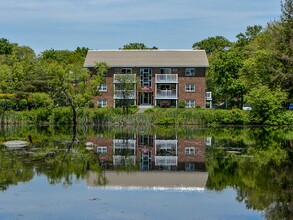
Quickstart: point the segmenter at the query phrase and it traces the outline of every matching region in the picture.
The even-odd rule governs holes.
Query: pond
[[[290,219],[293,215],[293,129],[288,127],[216,127],[212,128],[190,127],[122,127],[116,128],[78,127],[76,135],[72,135],[71,127],[51,127],[8,126],[1,128],[0,147],[0,219],[198,219]],[[13,146],[13,142],[22,144]]]

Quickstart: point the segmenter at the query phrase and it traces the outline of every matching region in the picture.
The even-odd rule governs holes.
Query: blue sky
[[[239,32],[244,32],[248,25],[260,24],[264,26],[270,21],[278,19],[281,13],[280,6],[280,0],[24,0],[0,0],[0,38],[4,37],[13,42],[32,47],[38,53],[47,49],[73,49],[84,46],[93,49],[117,49],[130,42],[138,42],[145,43],[148,47],[156,46],[162,49],[191,49],[193,43],[217,35],[221,35],[234,42]]]

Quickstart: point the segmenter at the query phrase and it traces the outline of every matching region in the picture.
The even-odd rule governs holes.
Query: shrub
[[[47,94],[45,93],[30,93],[28,98],[30,106],[35,109],[43,107],[50,108],[53,106],[53,101],[51,97]]]
[[[185,108],[186,103],[183,101],[179,102],[178,103],[178,108]]]
[[[1,107],[6,110],[10,110],[14,108],[14,104],[11,100],[7,99],[0,99],[0,107]]]
[[[59,108],[54,108],[50,117],[50,122],[56,124],[71,124],[73,116],[72,111],[70,107],[57,107]]]
[[[88,108],[94,108],[94,102],[93,101],[89,101],[88,104]]]

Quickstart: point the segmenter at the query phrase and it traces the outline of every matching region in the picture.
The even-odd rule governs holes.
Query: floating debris
[[[8,141],[3,143],[3,145],[9,148],[14,149],[23,148],[29,145],[30,144],[26,141],[16,140],[12,140],[14,141]]]

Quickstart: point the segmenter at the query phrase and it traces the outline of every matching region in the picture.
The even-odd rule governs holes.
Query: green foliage
[[[12,53],[13,46],[9,41],[9,40],[4,38],[0,38],[0,55],[8,55]]]
[[[277,90],[273,91],[266,86],[262,85],[261,85],[257,88],[255,88],[251,90],[247,97],[247,101],[252,105],[252,112],[254,119],[256,123],[265,123],[274,117],[277,113],[279,111],[282,109],[282,103],[286,100],[287,96],[286,93],[283,92],[279,89],[275,89]]]
[[[119,49],[126,50],[143,50],[152,49],[156,49],[154,50],[159,49],[155,46],[151,47],[153,48],[149,48],[143,43],[128,43],[130,44],[126,44],[122,46],[124,47]]]
[[[28,98],[29,104],[32,108],[37,109],[37,108],[41,108],[45,107],[49,109],[53,107],[53,101],[51,97],[48,94],[44,93],[30,93]]]
[[[7,110],[10,110],[14,108],[14,103],[9,99],[0,99],[0,107]]]
[[[178,102],[178,108],[185,108],[186,103],[183,101],[182,102]]]
[[[67,125],[72,123],[72,113],[71,108],[67,107],[57,107],[59,108],[54,108],[50,117],[50,122],[51,122],[58,125],[60,124]]]
[[[90,108],[94,108],[94,102],[93,101],[89,101],[88,104],[89,109]]]
[[[194,49],[201,49],[205,50],[208,54],[210,54],[214,52],[224,51],[229,49],[231,45],[231,42],[224,37],[222,36],[217,36],[215,37],[209,37],[199,42],[194,43],[192,47]]]

